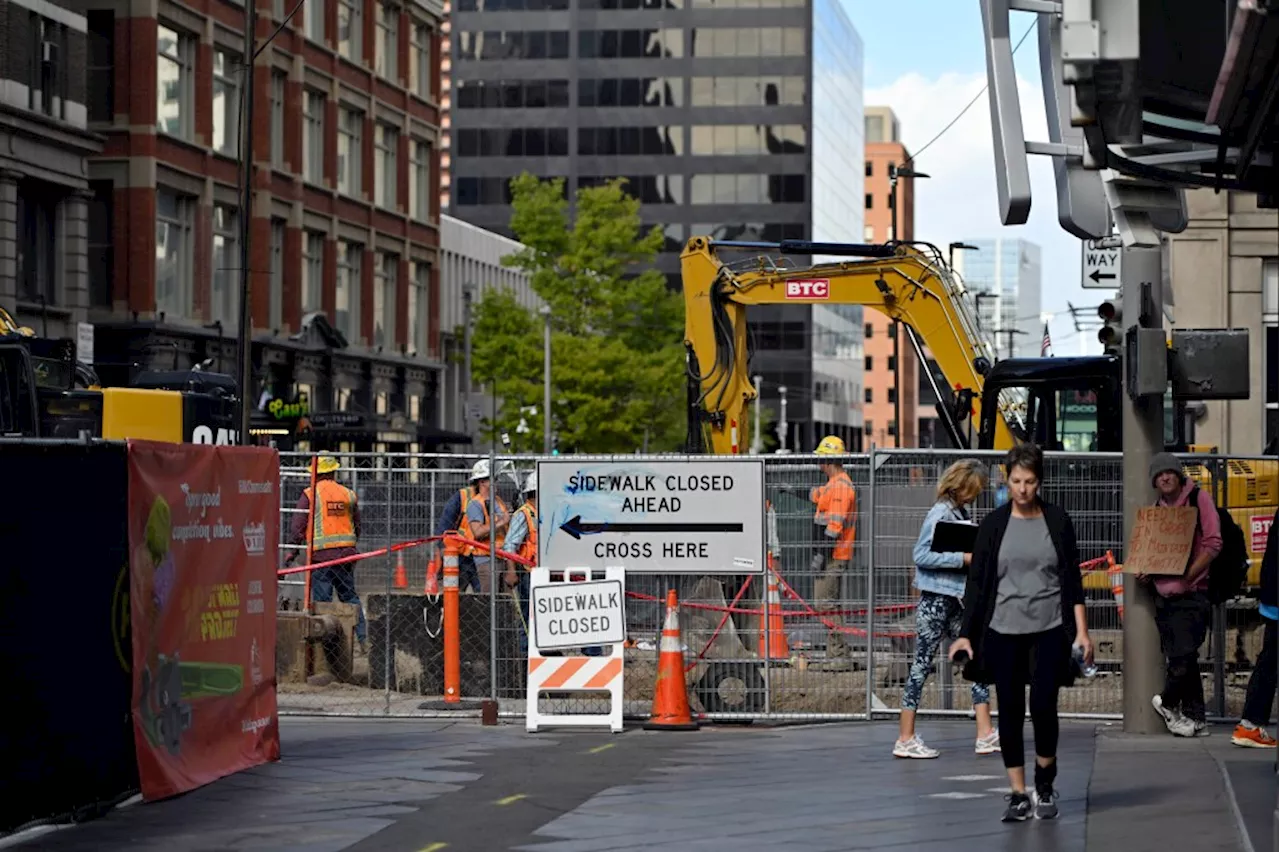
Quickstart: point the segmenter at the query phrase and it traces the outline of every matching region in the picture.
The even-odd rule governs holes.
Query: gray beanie
[[[1164,472],[1169,471],[1176,472],[1180,477],[1185,478],[1185,474],[1183,470],[1183,466],[1173,454],[1166,452],[1162,452],[1157,454],[1152,458],[1149,469],[1149,477],[1153,485],[1156,478]]]

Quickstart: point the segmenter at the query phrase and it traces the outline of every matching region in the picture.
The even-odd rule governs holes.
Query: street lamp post
[[[950,268],[954,269],[954,253],[957,249],[964,250],[971,250],[976,251],[981,249],[979,247],[961,242],[951,242],[948,248],[948,264]]]
[[[892,323],[894,372],[894,414],[895,418],[894,447],[900,447],[903,428],[901,413],[901,373],[899,348],[901,331],[899,322],[896,318]],[[898,237],[899,206],[897,192],[899,178],[930,178],[928,174],[914,170],[906,166],[891,164],[889,169],[891,188],[890,198],[891,214],[891,240],[896,243]]]
[[[890,197],[891,215],[891,239],[896,242],[898,238],[898,211],[899,207],[897,195],[898,178],[930,178],[928,174],[914,170],[908,167],[891,164],[889,169],[891,189]]]
[[[551,344],[552,340],[551,331],[551,309],[549,305],[544,305],[538,310],[544,319],[544,454],[550,455],[552,450],[551,363]]]

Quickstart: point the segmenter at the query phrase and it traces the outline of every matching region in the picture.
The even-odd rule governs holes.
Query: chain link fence
[[[687,684],[693,712],[724,720],[857,719],[896,713],[915,652],[917,592],[912,551],[944,469],[959,458],[976,458],[989,470],[990,484],[973,509],[977,521],[1002,498],[1001,453],[895,450],[820,459],[839,463],[852,481],[856,510],[853,542],[835,561],[815,560],[814,490],[828,481],[815,456],[766,456],[768,570],[763,575],[627,575],[624,714],[635,719],[648,716],[652,703],[667,588],[679,592]],[[280,589],[279,707],[282,713],[398,716],[439,714],[443,683],[443,600],[429,570],[439,542],[429,541],[389,554],[360,559],[350,572],[357,604],[342,602],[340,568],[330,570],[333,600],[312,605],[323,624],[301,618],[304,574],[282,575]],[[1069,511],[1077,532],[1099,674],[1061,693],[1061,707],[1066,715],[1119,717],[1123,692],[1123,624],[1106,556],[1123,561],[1122,458],[1119,454],[1051,454],[1047,458],[1042,494]],[[472,465],[484,458],[494,470],[494,497],[509,515],[521,505],[520,489],[538,457],[335,453],[341,466],[336,478],[359,495],[361,552],[422,541],[459,524],[445,515],[452,498],[468,487]],[[478,553],[462,560],[460,607],[461,698],[497,700],[501,715],[523,716],[525,706],[528,584],[523,567]],[[1276,460],[1196,456],[1187,460],[1189,473],[1233,512],[1254,552],[1250,580],[1256,586],[1266,530],[1276,506]],[[1201,659],[1211,713],[1236,718],[1262,637],[1256,601],[1247,597],[1218,610]],[[310,484],[310,455],[281,454],[281,564],[306,564],[299,497]],[[921,714],[969,714],[970,685],[954,674],[940,649],[920,702]],[[602,698],[584,693],[549,693],[542,698],[544,713],[600,713]],[[616,461],[699,460],[685,456],[618,456]],[[758,507],[743,507],[743,518],[758,518]],[[601,649],[580,649],[566,654],[597,654]],[[502,535],[493,533],[490,543],[502,547]],[[364,642],[356,634],[363,613]]]

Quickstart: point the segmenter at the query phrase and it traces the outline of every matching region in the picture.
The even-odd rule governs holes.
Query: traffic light
[[[1122,323],[1122,303],[1118,294],[1117,296],[1102,302],[1098,309],[1098,316],[1103,321],[1103,325],[1098,332],[1098,340],[1103,345],[1105,353],[1118,355],[1122,353],[1124,338],[1124,331]]]

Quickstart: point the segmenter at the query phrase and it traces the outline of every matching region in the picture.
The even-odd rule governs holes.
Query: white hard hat
[[[472,469],[470,479],[471,483],[480,480],[485,480],[490,478],[490,465],[488,459],[481,459],[475,463]]]
[[[525,494],[537,492],[537,473],[536,470],[529,474],[525,481],[523,492]]]

